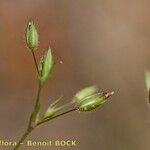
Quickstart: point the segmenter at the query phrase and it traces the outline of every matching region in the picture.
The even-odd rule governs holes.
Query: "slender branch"
[[[72,109],[57,115],[51,118],[50,118],[43,120],[39,121],[36,126],[36,127],[51,120],[59,117],[65,115],[69,113],[77,110],[78,109],[74,108]]]
[[[43,120],[37,123],[35,127],[31,128],[32,127],[28,127],[28,128],[25,132],[21,138],[18,142],[16,146],[15,146],[13,150],[18,150],[18,149],[22,143],[31,132],[37,127],[53,119],[55,119],[62,116],[77,110],[78,109],[74,108],[72,109],[67,111],[53,117],[45,120]]]
[[[40,98],[41,91],[42,87],[39,79],[38,80],[38,90],[35,104],[33,112],[35,111],[35,110],[38,106]],[[38,75],[38,77],[40,73],[39,72],[38,65],[35,55],[34,51],[32,49],[32,54],[34,62]]]
[[[41,88],[40,83],[39,83],[37,95],[35,105],[32,113],[31,113],[29,121],[27,130],[25,132],[21,138],[18,142],[16,146],[15,146],[13,150],[18,150],[18,149],[21,145],[21,144],[31,132],[35,127],[32,127],[32,115],[35,111],[38,106],[40,98]]]
[[[32,51],[32,54],[34,62],[38,75],[38,77],[40,73],[39,72],[38,65],[35,55],[34,51]]]
[[[42,88],[39,78],[38,79],[38,89],[37,93],[36,100],[33,111],[32,111],[29,121],[27,130],[25,132],[17,143],[17,144],[14,148],[13,150],[18,150],[21,145],[29,134],[38,126],[51,120],[59,117],[63,115],[67,114],[76,110],[76,108],[74,108],[72,109],[57,115],[51,118],[50,118],[43,120],[42,120],[37,123],[34,120],[34,125],[32,125],[33,120],[32,116],[33,118],[34,113],[36,113],[37,109],[39,106],[40,97]],[[39,71],[37,61],[33,50],[32,52],[34,63],[38,74],[38,78],[40,74]]]
[[[40,82],[39,80],[38,86],[38,90],[37,94],[36,101],[34,108],[35,110],[37,106],[38,106],[40,98],[41,91],[42,87],[40,83]]]
[[[29,129],[32,125],[32,115],[35,111],[39,104],[41,91],[42,88],[39,81],[38,88],[38,92],[37,93],[36,100],[33,111],[30,116],[28,127]]]
[[[29,134],[34,128],[32,125],[32,116],[33,114],[36,110],[39,104],[40,96],[42,87],[38,78],[38,92],[37,93],[35,105],[33,110],[30,116],[30,117],[27,130],[25,132],[21,138],[18,142],[16,146],[15,146],[13,150],[18,150],[18,149],[23,141],[24,141]],[[38,75],[39,77],[39,71],[36,59],[34,52],[33,50],[32,53],[35,65],[37,70]]]

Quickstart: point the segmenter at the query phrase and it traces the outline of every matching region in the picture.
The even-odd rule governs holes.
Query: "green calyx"
[[[47,52],[41,59],[39,66],[39,76],[41,84],[42,85],[43,85],[51,74],[51,73],[53,69],[54,64],[52,55],[50,47]]]
[[[94,95],[88,97],[84,99],[83,100],[83,101],[78,104],[77,107],[79,111],[83,112],[90,111],[98,107],[107,101],[108,97],[109,97],[114,94],[114,92],[108,93],[107,93],[101,92],[103,93],[98,93]]]
[[[86,88],[85,88],[81,90],[78,92],[77,93],[74,98],[73,102],[75,103],[76,107],[79,111],[84,112],[92,110],[98,107],[107,101],[107,100],[110,96],[114,94],[114,92],[107,93],[105,92],[98,92],[98,88],[95,86],[91,86]]]
[[[38,34],[35,26],[33,21],[29,21],[27,25],[26,32],[26,41],[27,47],[33,51],[35,51],[38,46]]]

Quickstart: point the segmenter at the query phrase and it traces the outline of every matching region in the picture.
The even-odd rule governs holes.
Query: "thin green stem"
[[[37,93],[35,105],[33,110],[30,116],[30,117],[27,130],[25,132],[21,138],[18,142],[16,146],[15,145],[14,150],[18,150],[18,148],[19,148],[21,144],[26,138],[34,128],[32,124],[33,118],[32,117],[36,110],[39,105],[40,98],[41,92],[42,87],[40,83],[40,81],[38,78],[38,92]],[[36,67],[38,75],[39,77],[39,71],[37,61],[33,50],[32,52],[34,63]]]
[[[37,110],[36,109],[38,106],[40,98],[41,88],[41,87],[39,83],[38,90],[36,100],[34,108],[32,113],[31,113],[29,121],[27,130],[25,132],[19,141],[18,141],[16,146],[15,146],[13,150],[18,150],[18,149],[21,145],[21,144],[31,132],[34,128],[32,125],[32,120],[33,122],[32,117],[33,113]]]
[[[55,119],[61,116],[65,115],[69,113],[77,110],[78,109],[74,108],[72,109],[57,115],[51,118],[46,119],[42,120],[37,123],[36,127],[51,120],[54,119]]]
[[[42,87],[39,79],[38,77],[38,90],[36,98],[36,100],[33,111],[31,114],[28,126],[29,129],[32,125],[32,115],[36,110],[39,104],[41,91]],[[34,51],[32,51],[32,54],[34,62],[38,75],[39,78],[39,71],[37,62]]]
[[[39,103],[41,92],[42,87],[40,83],[40,82],[39,80],[38,86],[38,90],[37,94],[36,101],[34,108],[34,110],[35,110]]]
[[[39,80],[38,88],[37,97],[36,95],[36,100],[33,111],[32,112],[30,116],[28,127],[29,129],[32,125],[32,115],[36,110],[39,105],[41,92],[42,86],[41,88],[40,82]]]
[[[72,109],[57,115],[51,118],[44,120],[39,121],[33,128],[29,128],[28,126],[28,128],[25,132],[21,138],[18,142],[16,146],[15,146],[13,150],[18,150],[18,149],[21,145],[23,142],[32,131],[37,127],[53,119],[55,119],[62,116],[77,110],[78,109],[74,108]]]
[[[33,123],[33,118],[32,118],[34,114],[37,110],[37,109],[39,106],[40,98],[42,87],[39,79],[38,80],[38,89],[37,93],[36,100],[33,111],[32,111],[29,121],[27,130],[25,132],[17,143],[17,144],[14,148],[13,150],[18,150],[21,145],[22,145],[24,141],[27,137],[37,126],[42,125],[42,124],[47,122],[51,120],[59,117],[63,115],[67,114],[76,110],[76,108],[74,108],[72,109],[57,115],[51,118],[46,119],[42,120],[37,123],[34,121]],[[35,65],[37,70],[38,76],[39,77],[39,71],[36,59],[34,52],[33,50],[32,53]],[[31,124],[34,123],[34,125]]]
[[[40,73],[39,72],[38,65],[35,55],[34,51],[32,51],[32,54],[34,62],[38,75],[38,77]]]

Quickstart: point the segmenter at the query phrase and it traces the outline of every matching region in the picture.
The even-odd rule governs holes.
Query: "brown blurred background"
[[[115,91],[115,95],[110,99],[112,100],[101,108],[89,113],[85,114],[72,113],[52,121],[35,130],[27,139],[37,140],[76,139],[78,143],[76,148],[66,148],[64,149],[95,150],[150,150],[150,110],[147,105],[145,88],[144,83],[144,73],[146,69],[150,69],[150,1],[146,0],[56,0],[0,0],[0,139],[15,140],[19,138],[21,134],[26,128],[28,119],[34,104],[37,89],[36,78],[36,73],[31,54],[25,45],[24,38],[24,33],[27,21],[32,18],[37,24],[40,37],[40,44],[37,54],[38,60],[50,44],[53,51],[56,62],[55,71],[47,84],[44,88],[41,99],[43,110],[47,107],[51,99],[57,98],[62,92],[68,101],[77,90],[89,85],[94,84],[98,85],[100,89],[108,91]],[[37,148],[42,150],[46,150],[51,148]],[[20,147],[23,149],[30,149],[25,147]],[[63,64],[58,63],[62,60]]]

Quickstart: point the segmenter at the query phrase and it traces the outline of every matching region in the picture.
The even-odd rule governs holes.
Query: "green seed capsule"
[[[78,110],[82,112],[90,111],[98,107],[107,101],[107,98],[114,94],[114,92],[109,93],[105,93],[101,92],[103,93],[98,93],[94,95],[92,95],[84,99],[78,104],[77,105]]]
[[[35,26],[33,22],[34,21],[29,21],[28,26],[27,24],[26,35],[26,43],[29,49],[32,49],[30,50],[35,51],[38,46],[38,34]]]

